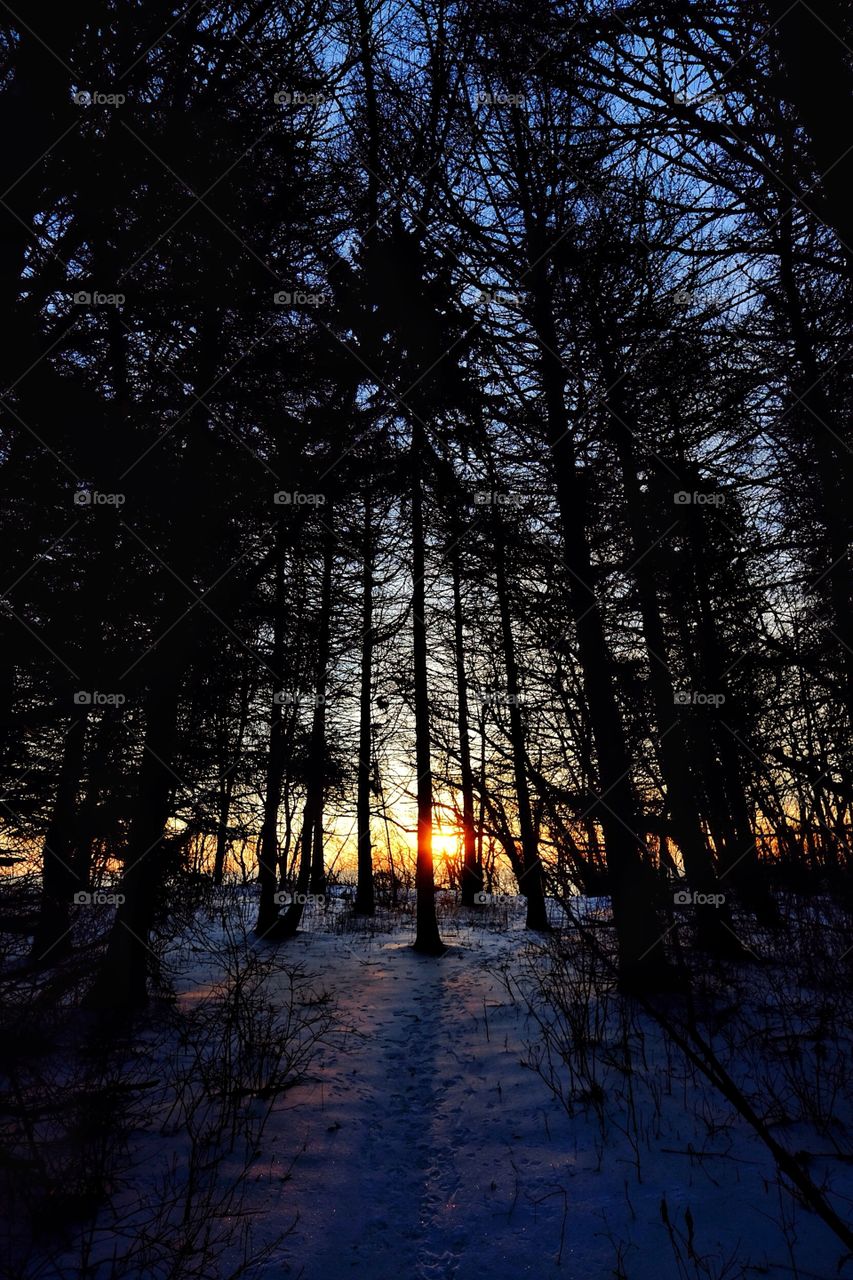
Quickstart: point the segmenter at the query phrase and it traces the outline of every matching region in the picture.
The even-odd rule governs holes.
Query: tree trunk
[[[231,764],[220,778],[219,803],[217,817],[217,834],[214,860],[213,879],[214,885],[221,886],[224,876],[225,863],[228,849],[228,832],[236,769],[241,751],[247,723],[248,715],[249,692],[248,681],[244,681],[240,693],[240,717],[234,749],[234,759]],[[227,729],[224,742],[227,748]]]
[[[475,895],[482,891],[483,881],[481,866],[478,862],[474,813],[474,786],[469,731],[468,689],[464,657],[464,624],[461,590],[461,572],[458,548],[454,542],[451,555],[454,619],[455,661],[457,696],[457,722],[460,758],[460,779],[462,795],[463,837],[463,865],[461,883],[461,903],[468,908],[475,906]]]
[[[228,826],[231,800],[230,777],[220,780],[219,800],[217,814],[216,843],[214,857],[214,864],[212,878],[214,886],[220,887],[223,883],[228,844]]]
[[[334,544],[334,535],[331,527],[333,516],[330,511],[328,519],[329,525],[325,541],[318,644],[318,661],[307,773],[306,795],[300,844],[300,857],[295,899],[265,936],[272,941],[292,937],[298,929],[304,909],[303,898],[308,892],[325,895],[325,880],[320,889],[315,888],[317,867],[323,873],[323,806],[325,783],[326,734],[325,729],[325,694],[330,642],[331,587]]]
[[[441,955],[445,948],[440,936],[436,914],[432,843],[433,796],[431,766],[431,744],[427,662],[427,638],[425,618],[425,542],[421,464],[424,448],[423,429],[418,419],[413,419],[410,464],[412,518],[413,626],[413,650],[417,788],[416,933],[414,949],[424,954]]]
[[[497,596],[499,608],[507,684],[507,697],[514,776],[522,851],[522,872],[519,882],[520,891],[527,899],[526,928],[547,932],[550,928],[544,894],[542,869],[539,856],[538,843],[532,819],[526,763],[526,742],[520,703],[521,697],[507,577],[504,530],[499,510],[492,507],[492,522]]]
[[[331,633],[332,576],[334,555],[333,511],[329,508],[324,553],[318,643],[318,665],[314,714],[312,729],[312,769],[314,793],[314,831],[310,886],[310,892],[323,897],[327,891],[323,855],[323,817],[326,764],[326,705]]]
[[[656,910],[657,887],[652,870],[645,861],[637,803],[630,778],[631,766],[613,684],[608,648],[599,603],[592,585],[593,575],[584,514],[584,497],[578,478],[571,429],[564,398],[564,374],[557,354],[559,343],[553,320],[548,280],[540,263],[531,274],[543,389],[545,393],[548,436],[555,476],[572,615],[575,623],[584,688],[596,750],[600,791],[598,815],[604,832],[605,854],[611,885],[614,921],[619,941],[620,984],[624,990],[646,991],[679,985],[663,951],[664,932]]]
[[[83,767],[88,714],[85,707],[74,707],[76,714],[66,731],[53,811],[42,850],[42,888],[39,918],[31,947],[31,959],[35,964],[56,963],[70,947],[69,907],[75,891],[86,886],[79,878],[74,856],[75,844],[75,809]]]
[[[171,794],[176,780],[170,764],[173,755],[181,677],[177,666],[168,662],[164,659],[149,688],[145,706],[146,729],[134,816],[132,821],[120,890],[125,900],[119,906],[104,962],[87,1001],[90,1007],[105,1008],[143,1006],[147,1001],[148,958],[152,953],[148,942],[159,887],[162,881],[164,831],[169,812]]]
[[[779,220],[779,250],[780,272],[785,308],[797,361],[805,385],[799,397],[806,410],[804,425],[813,450],[818,480],[816,496],[827,533],[829,564],[826,571],[843,676],[843,694],[849,721],[853,726],[853,574],[850,562],[851,522],[849,510],[850,454],[844,447],[845,426],[839,422],[822,384],[826,371],[821,369],[815,351],[814,339],[808,328],[796,279],[793,261],[793,232],[791,214],[788,209]]]
[[[372,514],[369,488],[365,493],[364,512],[362,643],[359,749],[357,791],[357,856],[358,862],[356,895],[353,909],[358,915],[374,916],[375,908],[371,836],[371,769],[373,746],[372,721],[372,674],[374,642],[373,615],[373,575]]]
[[[123,714],[120,707],[108,706],[104,711],[95,735],[95,744],[87,765],[88,779],[83,799],[79,807],[75,828],[74,863],[80,889],[88,889],[90,885],[92,850],[98,833],[99,805],[108,783],[108,766],[111,735],[117,731]]]
[[[255,927],[256,936],[265,937],[277,924],[279,912],[275,898],[278,878],[278,825],[285,760],[285,733],[283,700],[284,666],[284,560],[281,521],[277,530],[277,559],[275,573],[272,667],[275,687],[271,700],[269,744],[268,748],[264,807],[258,855],[258,878],[260,889],[258,916]]]
[[[768,924],[776,919],[775,908],[761,873],[752,822],[742,776],[741,745],[730,730],[720,721],[720,711],[715,708],[710,719],[710,740],[715,749],[716,757],[711,752],[707,757],[712,768],[719,771],[719,782],[711,782],[711,788],[724,796],[726,845],[720,860],[720,878],[723,882],[729,875],[746,905]],[[697,636],[700,662],[706,686],[727,699],[728,685],[718,629],[703,567],[708,560],[702,510],[689,505],[681,508],[688,532],[692,574],[699,618]]]
[[[291,937],[297,932],[304,910],[304,897],[309,892],[312,856],[312,848],[316,827],[313,809],[315,797],[311,794],[306,797],[303,813],[303,823],[300,837],[299,862],[294,898],[284,915],[280,917],[273,933],[267,935],[279,940]]]
[[[599,330],[598,338],[605,381],[609,388],[608,403],[611,433],[616,445],[626,502],[626,510],[631,538],[632,560],[631,571],[638,590],[643,633],[666,797],[675,837],[682,854],[690,888],[705,895],[719,895],[720,887],[701,825],[696,802],[696,792],[690,764],[690,740],[678,705],[670,672],[667,641],[661,617],[653,566],[655,545],[649,531],[638,475],[632,434],[627,424],[630,410],[619,391],[621,378],[606,348],[604,334]],[[731,929],[730,914],[723,905],[698,904],[695,913],[700,944],[715,951],[729,954],[742,951]]]

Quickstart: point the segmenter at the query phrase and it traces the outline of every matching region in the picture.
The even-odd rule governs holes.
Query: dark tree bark
[[[182,668],[169,661],[170,652],[162,651],[157,673],[151,682],[145,704],[145,734],[135,807],[120,888],[125,900],[119,906],[104,962],[88,998],[88,1004],[94,1008],[138,1007],[146,1004],[150,949],[149,936],[158,892],[163,879],[165,849],[164,832],[176,777],[171,768],[174,746]]]
[[[39,918],[32,944],[31,959],[35,964],[56,963],[70,947],[69,908],[74,892],[85,887],[85,881],[81,881],[75,854],[75,813],[83,766],[88,714],[83,706],[74,708],[75,713],[66,731],[52,816],[45,838],[42,855],[42,889]]]
[[[275,898],[278,878],[278,828],[286,750],[283,698],[284,694],[284,555],[281,522],[280,518],[277,530],[277,561],[275,569],[275,581],[272,654],[271,664],[275,686],[270,705],[270,724],[263,817],[258,854],[259,905],[255,931],[258,936],[265,937],[277,924],[279,912]]]
[[[650,533],[638,475],[633,436],[628,424],[631,410],[620,390],[624,382],[609,351],[603,325],[597,321],[597,338],[608,392],[607,403],[610,431],[616,446],[624,491],[632,552],[630,570],[637,587],[663,778],[672,825],[691,887],[704,895],[719,895],[720,887],[699,817],[695,785],[690,763],[690,738],[678,705],[670,670],[667,640],[662,621],[654,575],[656,540]],[[734,954],[742,951],[731,929],[730,913],[725,905],[698,904],[695,912],[700,943],[716,952]]]
[[[375,901],[371,836],[371,771],[373,747],[372,700],[373,653],[375,641],[373,623],[373,542],[371,497],[368,489],[364,499],[364,530],[362,600],[362,637],[358,773],[357,784],[357,887],[353,910],[360,915],[373,916],[375,912]]]
[[[850,556],[851,535],[853,531],[849,500],[850,483],[853,473],[849,451],[844,444],[847,427],[840,422],[824,390],[825,370],[821,370],[815,351],[815,339],[809,331],[795,274],[792,217],[789,209],[779,219],[778,245],[782,294],[800,377],[795,383],[795,389],[805,410],[803,425],[810,441],[816,466],[816,500],[827,534],[829,564],[826,572],[843,677],[843,694],[849,721],[853,726],[853,569]]]
[[[274,930],[267,934],[268,939],[281,940],[294,936],[298,930],[304,911],[304,898],[309,893],[311,871],[312,851],[317,825],[314,813],[314,795],[308,794],[303,811],[303,819],[299,843],[299,860],[294,899],[288,906],[287,910],[279,919]]]
[[[533,824],[526,764],[526,748],[517,657],[511,617],[511,604],[506,569],[505,533],[499,510],[492,506],[492,522],[496,590],[500,616],[503,653],[507,682],[507,697],[510,737],[522,852],[519,888],[527,901],[526,928],[547,932],[550,928],[544,893],[543,876],[536,833]]]
[[[324,542],[323,563],[317,657],[317,674],[312,739],[311,776],[308,783],[313,789],[314,830],[310,885],[311,893],[322,896],[326,893],[323,840],[323,815],[326,775],[326,709],[331,637],[331,609],[335,535],[333,530],[334,512],[330,507],[326,517],[326,534]]]
[[[537,237],[530,260],[540,265],[532,270],[536,328],[540,343],[540,368],[546,405],[547,429],[556,482],[572,614],[574,619],[585,692],[596,750],[600,792],[598,812],[604,834],[605,854],[610,879],[614,919],[620,946],[620,982],[624,990],[650,990],[678,985],[662,950],[664,933],[656,909],[658,892],[653,873],[644,859],[645,848],[638,808],[631,780],[631,764],[615,694],[609,652],[599,603],[595,593],[589,544],[585,527],[584,502],[564,396],[564,372],[558,356],[559,342],[553,320],[549,288]]]
[[[708,791],[717,798],[719,827],[724,833],[722,849],[718,853],[719,879],[724,882],[729,877],[746,904],[767,924],[776,921],[776,911],[760,867],[755,835],[744,783],[741,755],[745,747],[722,720],[719,710],[708,716],[708,746],[702,749],[707,768],[715,775],[708,780]],[[689,504],[682,508],[691,562],[691,572],[698,617],[695,644],[705,685],[730,702],[729,685],[717,621],[705,570],[710,554],[701,509]]]
[[[87,781],[83,798],[79,806],[75,824],[74,853],[74,865],[81,890],[90,888],[91,865],[93,848],[99,832],[99,807],[109,788],[109,759],[111,743],[118,730],[122,717],[122,708],[110,706],[105,709],[94,735],[94,745],[86,766]]]
[[[299,867],[294,901],[288,907],[287,911],[272,924],[265,934],[266,940],[275,941],[291,937],[298,931],[304,909],[304,898],[308,893],[325,895],[325,883],[323,860],[323,814],[326,762],[326,720],[325,709],[331,626],[331,600],[334,551],[333,512],[329,510],[324,544],[315,693],[306,777],[306,794],[300,840]],[[316,889],[318,868],[322,887]]]
[[[457,724],[460,759],[460,783],[462,795],[463,839],[463,863],[461,883],[461,899],[463,906],[470,908],[475,905],[475,895],[483,890],[482,868],[478,858],[474,811],[474,785],[469,730],[468,684],[465,670],[464,621],[461,588],[461,568],[458,548],[455,542],[450,554],[452,578],[454,621],[454,651],[457,698]]]
[[[424,954],[441,955],[445,949],[439,931],[435,907],[435,890],[432,847],[433,793],[431,762],[431,736],[427,660],[427,635],[425,617],[425,539],[421,461],[424,454],[423,428],[418,419],[413,419],[410,456],[411,505],[412,509],[413,649],[417,790],[416,933],[414,949]]]
[[[229,842],[228,832],[237,768],[242,750],[248,719],[250,688],[248,680],[244,680],[240,688],[239,697],[239,716],[231,762],[227,763],[228,754],[227,731],[223,736],[222,750],[225,758],[220,771],[216,842],[214,858],[213,881],[216,886],[222,885]]]

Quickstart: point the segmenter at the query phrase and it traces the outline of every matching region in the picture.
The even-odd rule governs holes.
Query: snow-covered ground
[[[418,956],[411,949],[410,919],[393,928],[344,929],[340,911],[307,918],[307,929],[277,951],[300,972],[300,1001],[323,1009],[331,1020],[304,1075],[268,1101],[269,1114],[242,1183],[241,1222],[251,1221],[254,1244],[271,1250],[254,1274],[269,1280],[287,1275],[309,1280],[500,1280],[568,1278],[572,1280],[727,1280],[761,1276],[829,1280],[852,1269],[836,1269],[843,1247],[818,1218],[781,1189],[771,1157],[742,1119],[668,1044],[654,1021],[612,997],[598,1045],[577,1045],[579,1066],[575,1077],[547,1045],[527,1002],[552,1027],[552,1014],[536,992],[550,962],[540,943],[524,931],[520,906],[478,922],[456,908],[446,909],[442,929],[450,950],[439,960]],[[170,1147],[152,1107],[152,1123],[133,1134],[118,1212],[129,1226],[141,1194],[149,1199]],[[851,1165],[843,1159],[816,1159],[834,1143],[782,1116],[775,1135],[791,1149],[807,1151],[813,1180],[832,1178],[832,1202],[842,1215],[853,1197]],[[203,999],[217,966],[197,942],[184,948],[179,1004],[188,1011]],[[266,987],[273,1005],[290,1000],[290,976],[282,969]],[[764,1087],[746,1049],[739,1063],[744,1084]],[[213,1276],[230,1276],[237,1257],[226,1250]],[[118,1271],[132,1280],[155,1280],[157,1273],[132,1267]],[[241,1164],[225,1159],[221,1176],[236,1176]],[[839,1097],[838,1133],[851,1121]],[[561,1103],[546,1081],[550,1071],[565,1097]],[[613,1008],[630,1008],[627,1023],[614,1016]]]
[[[335,1030],[304,1083],[287,1092],[273,1111],[252,1176],[260,1239],[293,1220],[294,1229],[261,1274],[272,1279],[286,1259],[294,1274],[309,1280],[377,1279],[456,1280],[626,1276],[638,1280],[688,1276],[834,1276],[842,1248],[821,1222],[780,1193],[771,1157],[710,1086],[669,1079],[673,1060],[653,1026],[630,1094],[611,1097],[602,1128],[593,1106],[575,1106],[572,1118],[535,1068],[542,1046],[516,982],[532,996],[538,951],[517,910],[509,912],[505,927],[481,928],[459,916],[444,925],[451,949],[438,961],[413,954],[408,934],[334,935],[315,928],[289,943],[289,958],[303,965],[317,987],[334,992]],[[680,1271],[660,1209],[664,1199],[686,1271]],[[296,1154],[287,1182],[276,1176]]]

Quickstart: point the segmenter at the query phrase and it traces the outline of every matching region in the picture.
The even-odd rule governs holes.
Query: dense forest
[[[2,1235],[3,1274],[110,1277],[282,1275],[283,1257],[307,1280],[353,1275],[303,1242],[225,1262],[232,1233],[167,1251],[191,1194],[175,1170],[145,1252],[117,1246],[116,1170],[141,1114],[181,1116],[195,1191],[239,1140],[262,1146],[244,1100],[266,1099],[265,1124],[342,1026],[328,989],[356,981],[334,948],[397,956],[425,1018],[452,970],[460,1010],[468,982],[458,960],[479,946],[526,1010],[535,1078],[570,1128],[615,1092],[587,1068],[590,1054],[635,1026],[685,1067],[684,1112],[723,1099],[778,1184],[785,1261],[709,1261],[674,1208],[652,1206],[663,1244],[585,1261],[584,1276],[828,1276],[853,1257],[853,11],[839,0],[83,0],[0,9],[2,119],[2,851],[0,852],[0,1175],[10,1224]],[[368,1276],[477,1275],[474,1256],[452,1249],[454,1265],[358,1255]],[[556,1250],[494,1275],[572,1275],[562,1242],[589,1223],[569,1204]],[[196,1132],[231,1129],[215,1162]],[[186,1010],[186,992],[205,986],[204,1005]]]

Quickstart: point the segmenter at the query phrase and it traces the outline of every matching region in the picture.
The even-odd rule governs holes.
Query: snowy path
[[[367,937],[306,931],[288,944],[288,961],[303,966],[317,991],[335,996],[335,1029],[303,1082],[278,1099],[247,1185],[246,1207],[255,1214],[255,1243],[262,1244],[293,1228],[260,1272],[261,1280],[291,1276],[299,1280],[533,1280],[701,1280],[827,1280],[836,1273],[839,1244],[813,1215],[786,1207],[787,1235],[779,1229],[780,1201],[771,1159],[710,1092],[708,1099],[664,1083],[655,1107],[640,1103],[638,1152],[614,1097],[608,1102],[616,1117],[603,1144],[595,1117],[582,1111],[571,1120],[526,1059],[537,1030],[527,1024],[523,1002],[512,1000],[500,977],[503,965],[518,979],[527,936],[517,920],[502,934],[462,924],[441,961],[418,957],[403,933]],[[684,1224],[694,1215],[698,1254],[678,1264],[660,1217],[662,1198],[682,1230],[682,1255],[690,1254]],[[716,1153],[695,1161],[687,1158],[691,1149]]]
[[[479,933],[460,940],[440,962],[416,956],[407,941],[374,939],[372,943],[313,934],[299,938],[298,956],[320,984],[335,987],[339,1027],[345,1029],[340,1048],[325,1050],[308,1084],[290,1091],[270,1122],[265,1148],[302,1149],[290,1181],[280,1185],[279,1214],[287,1218],[298,1204],[300,1220],[285,1246],[295,1274],[309,1280],[334,1280],[355,1275],[378,1280],[475,1280],[487,1267],[505,1275],[546,1277],[571,1274],[564,1246],[562,1267],[557,1266],[568,1191],[566,1171],[572,1147],[569,1120],[536,1074],[522,1067],[524,1019],[494,972],[503,957],[518,953],[519,940]]]

